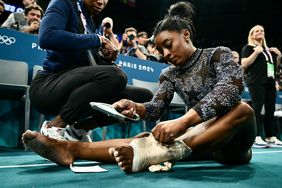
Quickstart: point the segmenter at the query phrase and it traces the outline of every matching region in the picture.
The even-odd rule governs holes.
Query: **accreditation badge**
[[[268,62],[267,63],[267,76],[270,78],[275,78],[275,77],[274,74],[275,76],[274,71],[274,64],[272,64]]]

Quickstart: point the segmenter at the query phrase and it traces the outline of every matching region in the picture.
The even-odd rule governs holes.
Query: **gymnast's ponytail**
[[[193,6],[191,3],[182,1],[171,5],[166,16],[165,15],[164,19],[157,23],[157,24],[154,31],[154,36],[155,36],[161,32],[166,30],[169,31],[175,31],[179,32],[183,30],[183,29],[187,29],[190,33],[190,37],[192,41],[195,37],[195,28],[192,20],[195,13]]]

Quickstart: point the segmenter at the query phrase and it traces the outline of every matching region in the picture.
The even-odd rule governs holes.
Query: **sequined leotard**
[[[211,118],[225,113],[229,110],[241,99],[240,95],[243,89],[243,75],[242,70],[239,65],[232,60],[232,55],[230,49],[225,47],[215,47],[217,48],[199,49],[196,50],[185,65],[181,66],[171,66],[165,69],[161,74],[159,78],[160,84],[158,91],[150,102],[144,103],[146,110],[145,119],[150,120],[154,120],[159,119],[165,109],[170,103],[175,92],[177,92],[189,109],[193,108],[203,120],[207,120]]]

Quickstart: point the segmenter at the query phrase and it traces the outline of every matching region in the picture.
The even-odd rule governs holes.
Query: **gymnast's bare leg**
[[[68,166],[76,160],[81,159],[104,162],[107,163],[114,163],[116,158],[109,154],[109,147],[120,147],[129,144],[132,139],[119,139],[109,140],[97,142],[82,142],[62,141],[53,139],[45,136],[37,132],[28,130],[22,135],[22,142],[31,150],[39,155],[52,161],[56,163],[61,166]]]

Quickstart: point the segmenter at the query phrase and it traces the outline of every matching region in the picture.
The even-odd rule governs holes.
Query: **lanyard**
[[[80,5],[79,1],[77,1],[77,5],[79,13],[80,13],[80,17],[85,31],[83,32],[86,34],[88,34],[93,33],[87,24],[87,21],[82,11],[81,5]]]
[[[80,16],[82,23],[84,27],[84,34],[89,34],[93,33],[89,27],[87,25],[87,21],[82,11],[82,9],[80,4],[77,0],[77,7],[80,14]],[[98,65],[97,64],[94,58],[92,52],[91,54],[91,50],[87,50],[88,59],[90,63],[90,65],[94,66]]]
[[[267,64],[267,74],[268,78],[273,78],[274,80],[275,76],[275,70],[273,61],[272,56],[270,52],[267,48],[264,49],[266,50],[262,52],[265,57]]]
[[[266,48],[265,51],[262,52],[265,57],[266,61],[269,63],[273,64],[273,59],[271,54],[269,50]]]

